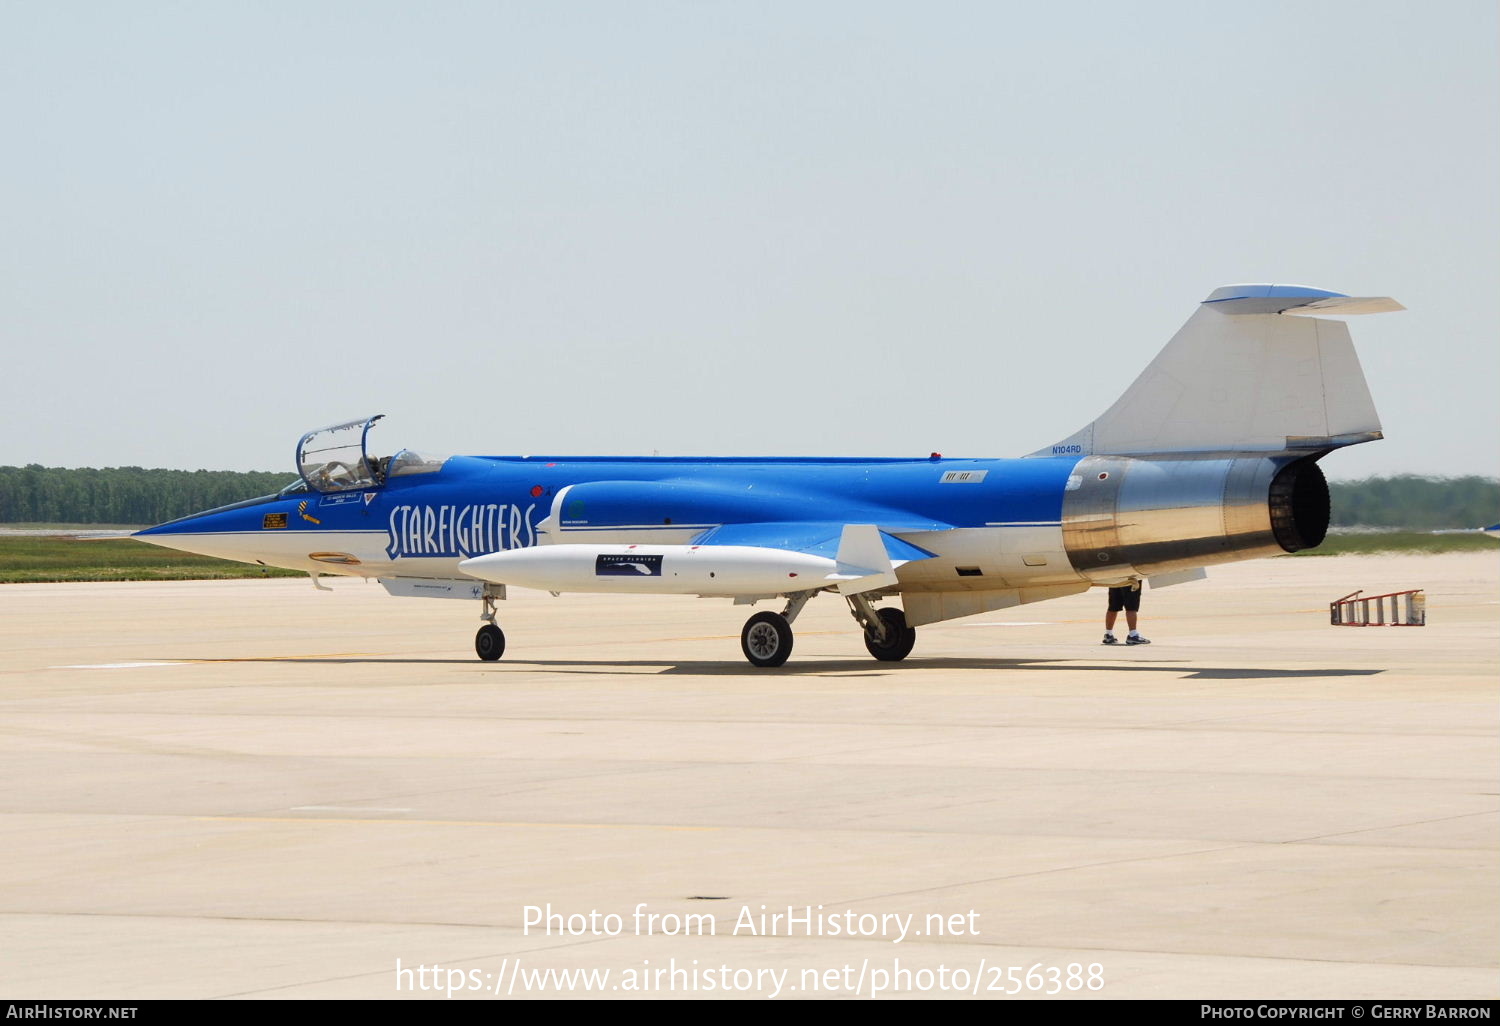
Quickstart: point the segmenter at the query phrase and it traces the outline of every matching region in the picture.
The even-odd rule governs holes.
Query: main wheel
[[[781,614],[773,612],[763,612],[754,615],[747,620],[742,632],[742,649],[749,662],[758,667],[773,667],[782,665],[786,662],[793,648],[793,634],[789,622]]]
[[[487,623],[478,630],[475,639],[475,646],[476,652],[480,659],[487,661],[495,661],[500,659],[505,649],[505,637],[501,629],[493,623]]]
[[[884,661],[901,661],[913,650],[916,638],[915,628],[907,627],[903,610],[892,607],[878,609],[878,614],[886,627],[886,639],[882,642],[876,641],[870,633],[865,633],[865,642],[867,649],[876,659]]]

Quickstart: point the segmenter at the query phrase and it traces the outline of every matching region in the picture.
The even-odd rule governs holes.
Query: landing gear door
[[[341,492],[373,488],[380,484],[374,461],[369,457],[366,444],[369,431],[384,415],[375,416],[318,429],[303,435],[297,446],[297,463],[300,476],[313,491],[321,493]]]

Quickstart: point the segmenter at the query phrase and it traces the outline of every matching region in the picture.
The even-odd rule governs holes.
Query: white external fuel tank
[[[831,558],[765,547],[626,544],[598,545],[556,544],[501,551],[459,562],[460,571],[487,582],[559,592],[682,594],[723,597],[755,595],[770,596],[822,588],[838,582],[838,564]]]

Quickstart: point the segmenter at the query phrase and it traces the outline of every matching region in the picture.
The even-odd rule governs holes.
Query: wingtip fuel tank
[[[723,597],[747,595],[775,595],[825,588],[838,567],[835,560],[821,556],[763,547],[629,544],[555,544],[503,551],[467,559],[457,564],[461,572],[487,582],[558,592],[685,594]]]

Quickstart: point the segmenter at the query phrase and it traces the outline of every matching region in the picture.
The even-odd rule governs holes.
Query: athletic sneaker
[[[1102,642],[1105,645],[1115,645],[1119,643],[1117,638],[1111,633],[1105,633]]]
[[[1151,644],[1150,640],[1138,634],[1132,634],[1127,637],[1126,642],[1127,645],[1136,645]]]

